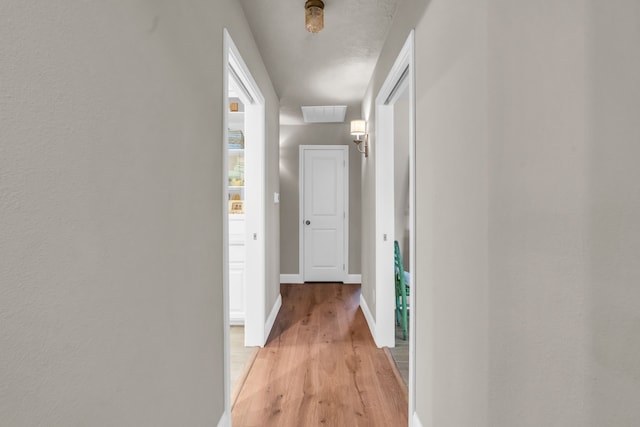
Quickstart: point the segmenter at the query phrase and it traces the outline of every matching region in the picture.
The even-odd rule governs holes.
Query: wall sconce
[[[351,120],[351,135],[355,136],[354,143],[356,143],[357,149],[360,153],[364,153],[365,157],[368,157],[368,147],[369,149],[368,140],[368,135],[366,132],[366,124],[365,120]],[[364,142],[362,151],[360,148],[360,144]],[[361,139],[362,136],[365,139]]]

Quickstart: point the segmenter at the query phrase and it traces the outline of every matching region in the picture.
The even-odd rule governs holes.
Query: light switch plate
[[[274,204],[278,204],[280,200],[280,196],[278,192],[274,192]]]

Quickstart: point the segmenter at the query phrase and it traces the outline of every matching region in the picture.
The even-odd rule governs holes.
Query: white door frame
[[[415,276],[415,76],[414,53],[414,31],[412,30],[379,92],[375,102],[375,127],[376,131],[375,154],[375,223],[375,256],[376,318],[374,336],[378,347],[395,347],[395,296],[393,262],[394,251],[393,240],[395,223],[393,203],[388,203],[394,199],[394,103],[405,90],[409,90],[409,198],[410,202],[409,235],[409,264],[411,289],[410,304],[411,309],[409,338],[410,342],[409,369],[409,419],[412,426],[415,409],[415,331],[417,282]]]
[[[305,279],[304,264],[304,174],[304,152],[307,150],[340,150],[344,152],[345,165],[344,196],[344,208],[345,212],[344,225],[344,233],[343,237],[344,243],[343,263],[345,266],[343,273],[343,282],[347,282],[349,267],[348,260],[349,262],[349,167],[348,146],[342,145],[301,145],[299,148],[299,239],[299,270],[302,283]]]
[[[265,204],[265,99],[230,35],[224,28],[223,41],[223,113],[223,196],[223,307],[224,326],[225,404],[226,414],[231,414],[230,390],[229,293],[229,286],[228,191],[227,169],[228,165],[228,116],[226,112],[229,105],[228,89],[229,85],[229,68],[231,67],[240,80],[245,91],[241,96],[245,109],[245,138],[252,145],[245,150],[245,181],[249,183],[245,190],[245,224],[246,230],[245,283],[245,346],[264,346],[266,339],[265,327],[266,319],[265,310],[266,288]]]

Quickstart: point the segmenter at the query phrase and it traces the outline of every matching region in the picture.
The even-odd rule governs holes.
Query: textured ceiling
[[[302,124],[301,105],[347,105],[351,111],[347,111],[347,115],[358,115],[361,102],[396,9],[398,0],[325,0],[324,30],[316,34],[308,33],[305,28],[304,0],[240,0],[250,26],[277,93],[280,99],[282,124]]]

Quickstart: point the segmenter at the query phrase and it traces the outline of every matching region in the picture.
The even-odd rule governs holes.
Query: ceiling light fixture
[[[307,0],[305,4],[305,16],[306,28],[308,32],[314,33],[318,33],[323,29],[324,25],[324,2],[321,0]]]

